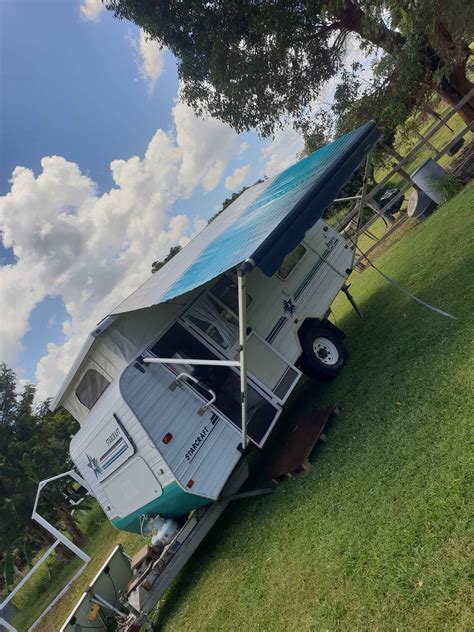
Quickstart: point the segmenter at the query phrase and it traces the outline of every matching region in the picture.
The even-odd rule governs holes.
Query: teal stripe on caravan
[[[307,287],[314,277],[316,273],[322,265],[337,244],[339,240],[336,239],[331,248],[327,248],[322,255],[308,273],[294,293],[294,301],[298,300],[301,295]]]
[[[272,343],[279,333],[287,321],[287,317],[280,317],[276,324],[266,338],[267,343]]]
[[[185,515],[196,508],[212,502],[212,499],[185,492],[176,482],[173,482],[164,487],[162,495],[128,515],[122,518],[114,518],[111,522],[118,529],[134,533],[140,534],[140,515],[145,514],[158,514],[165,518],[172,517],[177,517]]]
[[[128,445],[124,444],[123,448],[113,456],[104,464],[103,463],[102,467],[104,470],[108,467],[128,449]]]

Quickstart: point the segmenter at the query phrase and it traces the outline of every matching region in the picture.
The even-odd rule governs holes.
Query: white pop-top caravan
[[[115,527],[139,533],[145,520],[158,514],[164,517],[179,516],[216,499],[249,442],[261,447],[266,441],[286,400],[303,372],[335,375],[344,361],[341,333],[325,319],[332,301],[343,286],[353,263],[352,246],[320,217],[375,144],[380,134],[371,122],[328,145],[276,176],[248,189],[171,260],[106,317],[90,335],[54,401],[53,408],[62,405],[82,424],[71,443],[71,456],[75,466]]]

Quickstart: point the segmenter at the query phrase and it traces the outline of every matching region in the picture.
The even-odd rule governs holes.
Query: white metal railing
[[[65,593],[73,582],[81,575],[91,558],[83,551],[72,542],[62,533],[38,513],[38,505],[41,492],[46,485],[51,482],[67,476],[72,478],[81,485],[90,491],[86,482],[73,470],[66,472],[44,480],[39,483],[32,514],[32,518],[56,538],[55,542],[50,546],[18,584],[0,604],[0,613],[16,595],[30,578],[61,543],[84,562],[79,569],[67,583],[57,596],[53,599],[37,618],[29,628],[28,632],[34,629]],[[16,628],[0,617],[0,627],[3,626],[7,631],[16,632]]]

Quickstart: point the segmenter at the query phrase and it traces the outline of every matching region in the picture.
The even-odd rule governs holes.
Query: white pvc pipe
[[[89,490],[89,487],[85,481],[73,470],[69,471],[44,480],[39,483],[31,518],[36,521],[55,537],[61,543],[68,548],[84,562],[88,564],[91,558],[83,551],[72,542],[68,538],[45,519],[37,512],[37,508],[41,491],[46,484],[64,477],[69,476],[84,487]]]
[[[57,547],[60,543],[69,549],[82,560],[83,564],[79,569],[59,593],[28,629],[28,632],[32,631],[66,592],[72,583],[81,575],[91,558],[45,519],[37,512],[37,508],[41,492],[46,484],[64,477],[68,475],[90,492],[89,485],[73,470],[69,471],[44,480],[39,483],[32,513],[32,519],[42,526],[50,533],[55,536],[56,540],[39,559],[28,573],[22,579],[10,594],[0,604],[0,612],[7,605],[39,567]],[[16,632],[16,629],[0,617],[0,624],[8,630]]]
[[[66,593],[70,587],[83,572],[88,564],[84,563],[67,583],[59,593],[48,606],[39,616],[32,625],[28,628],[28,632],[32,632],[39,624],[42,620],[60,600]]]
[[[4,619],[0,617],[0,629],[2,625],[8,632],[17,632],[16,628],[15,628]]]
[[[239,367],[240,365],[239,361],[225,360],[214,360],[192,359],[162,358],[158,358],[146,357],[148,358],[143,358],[143,362],[149,364],[155,363],[158,364],[179,364],[181,365],[186,364],[193,365],[214,366],[218,366]]]

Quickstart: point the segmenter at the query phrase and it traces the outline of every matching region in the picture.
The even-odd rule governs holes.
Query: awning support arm
[[[172,364],[182,365],[184,364],[202,366],[216,366],[239,367],[239,361],[227,360],[222,360],[177,358],[164,358],[146,357],[141,359],[144,364]]]

